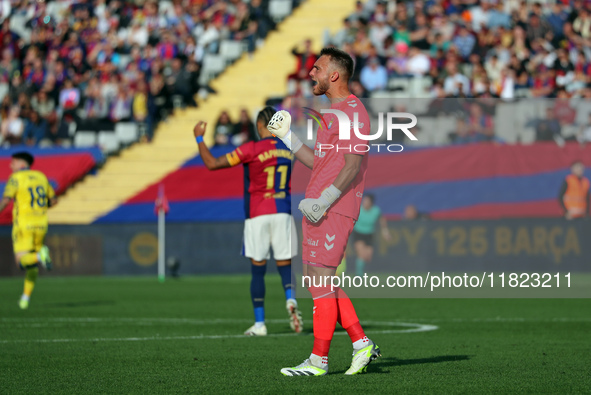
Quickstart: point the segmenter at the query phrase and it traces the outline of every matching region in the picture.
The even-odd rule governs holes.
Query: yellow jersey
[[[13,209],[13,224],[17,226],[28,225],[29,223],[40,224],[47,224],[47,212],[50,199],[54,198],[55,193],[47,178],[42,172],[34,170],[21,170],[12,174],[6,184],[3,196],[13,199],[14,204]]]

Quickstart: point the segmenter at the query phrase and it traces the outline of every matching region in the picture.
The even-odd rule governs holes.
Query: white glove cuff
[[[292,133],[290,129],[287,134],[282,138],[281,139],[290,150],[295,154],[303,145],[303,144],[296,134]]]
[[[341,193],[341,191],[336,188],[336,187],[332,184],[322,192],[321,197],[325,199],[328,203],[330,205],[340,197]]]

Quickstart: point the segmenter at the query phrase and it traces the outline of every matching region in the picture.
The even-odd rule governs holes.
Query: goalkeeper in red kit
[[[330,100],[332,113],[324,114],[327,130],[319,128],[314,150],[304,145],[290,129],[291,117],[287,111],[276,112],[270,121],[267,129],[274,135],[281,138],[303,164],[312,170],[311,178],[306,190],[305,199],[301,201],[298,208],[303,214],[303,243],[304,277],[313,280],[306,284],[314,300],[313,324],[314,342],[312,353],[301,365],[281,369],[281,373],[288,376],[314,376],[327,374],[329,349],[337,321],[347,332],[353,342],[353,358],[351,366],[344,374],[351,375],[365,372],[369,363],[381,355],[378,346],[366,337],[351,301],[341,288],[331,286],[331,281],[324,281],[333,276],[344,255],[348,239],[358,217],[363,194],[368,158],[366,152],[357,152],[356,146],[366,147],[366,141],[358,137],[358,134],[368,135],[370,128],[369,116],[362,102],[348,90],[348,82],[353,73],[353,60],[346,52],[333,48],[324,48],[309,74],[313,83],[313,92],[315,96],[325,95]],[[349,130],[349,139],[340,138],[341,127],[355,126]],[[347,115],[351,122],[339,122],[342,115]]]

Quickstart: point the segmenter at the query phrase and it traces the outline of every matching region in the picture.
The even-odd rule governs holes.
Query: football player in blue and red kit
[[[242,254],[250,259],[252,264],[251,295],[256,323],[245,331],[245,335],[254,336],[266,336],[264,304],[265,288],[264,277],[271,248],[285,290],[286,306],[290,319],[290,326],[296,332],[302,332],[303,322],[294,294],[295,284],[292,280],[291,259],[297,255],[297,235],[294,221],[291,215],[291,175],[293,155],[281,140],[273,137],[266,127],[275,111],[272,107],[267,107],[258,114],[256,124],[260,140],[245,143],[228,154],[216,158],[211,153],[203,140],[207,124],[199,121],[194,128],[194,135],[198,144],[201,157],[208,170],[217,170],[242,164],[244,168],[244,198],[245,218],[244,237]]]

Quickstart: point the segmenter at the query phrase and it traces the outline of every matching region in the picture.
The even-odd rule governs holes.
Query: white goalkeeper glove
[[[330,186],[323,191],[320,197],[316,199],[308,198],[301,201],[298,208],[307,219],[316,224],[322,217],[328,209],[341,195],[341,191],[331,184]]]
[[[301,148],[303,144],[296,135],[292,133],[290,129],[291,119],[289,112],[282,110],[275,113],[269,122],[267,126],[272,135],[281,139],[290,150],[295,153]]]

